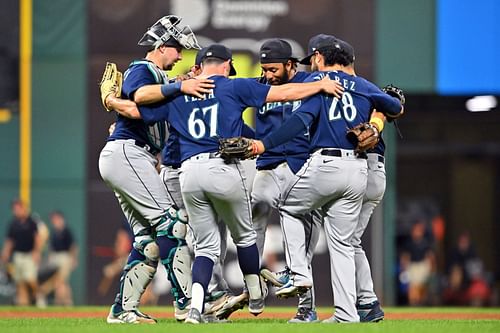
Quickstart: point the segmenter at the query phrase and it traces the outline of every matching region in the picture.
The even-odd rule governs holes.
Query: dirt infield
[[[387,320],[476,320],[500,320],[500,313],[453,313],[449,312],[443,313],[427,312],[429,313],[395,313],[387,312],[385,318]],[[34,311],[27,310],[13,311],[0,311],[0,318],[102,318],[106,318],[108,312],[100,311],[91,312],[89,311],[52,311],[48,310]],[[265,312],[257,318],[262,319],[288,319],[293,317],[294,313],[278,312]],[[169,319],[174,318],[172,314],[161,312],[151,312],[148,314],[160,319]],[[237,312],[232,315],[230,319],[241,319],[256,318],[245,312]],[[330,314],[320,313],[320,319],[324,319],[329,318]]]

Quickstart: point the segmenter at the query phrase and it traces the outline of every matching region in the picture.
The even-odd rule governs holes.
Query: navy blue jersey
[[[180,167],[181,162],[179,136],[175,129],[170,124],[168,127],[168,137],[167,142],[165,146],[162,151],[162,164],[176,168]]]
[[[331,147],[347,149],[354,149],[355,145],[346,138],[346,130],[362,122],[367,122],[372,111],[374,109],[392,114],[399,114],[401,106],[398,100],[382,92],[377,86],[363,78],[350,75],[340,71],[332,71],[330,72],[320,72],[312,73],[308,79],[304,82],[318,80],[322,78],[327,74],[333,79],[339,81],[345,89],[341,99],[339,99],[331,95],[321,94],[317,94],[304,100],[296,113],[304,122],[306,126],[310,125],[311,139],[311,146],[313,150]]]
[[[377,144],[374,148],[367,151],[369,153],[376,153],[381,155],[384,156],[385,152],[385,143],[383,139],[383,131],[380,136],[379,142]]]
[[[279,164],[286,161],[293,172],[296,173],[302,166],[309,156],[310,148],[310,140],[308,131],[305,131],[286,143],[273,148],[260,155],[256,162],[257,169],[265,169]],[[262,139],[268,134],[279,127],[291,116],[293,112],[297,110],[301,103],[301,100],[290,102],[277,102],[267,103],[258,109],[256,115],[256,139]],[[304,72],[297,72],[288,83],[300,83],[309,77],[310,73]]]
[[[166,130],[166,125],[164,121],[160,121],[148,124],[140,119],[130,119],[118,114],[114,132],[109,136],[108,141],[120,139],[133,139],[142,145],[147,144],[155,150],[159,152],[165,144]],[[135,92],[141,87],[147,85],[163,83],[167,83],[168,79],[164,71],[163,71],[152,62],[147,60],[139,60],[131,63],[124,74],[124,78],[122,90],[122,98],[132,100]]]
[[[150,124],[166,119],[179,135],[181,158],[182,162],[192,156],[202,153],[218,151],[219,139],[237,136],[241,136],[244,128],[244,123],[242,119],[242,113],[249,106],[258,107],[264,104],[270,87],[259,83],[253,79],[229,79],[223,76],[216,75],[211,77],[214,81],[215,87],[212,93],[206,94],[204,99],[199,99],[193,96],[183,95],[157,106],[140,106],[140,113],[145,123]]]

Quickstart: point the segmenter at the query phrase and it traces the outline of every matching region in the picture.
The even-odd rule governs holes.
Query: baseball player
[[[202,62],[203,74],[215,80],[215,88],[202,99],[186,96],[180,96],[158,107],[141,106],[136,112],[126,114],[126,116],[136,118],[140,117],[148,124],[165,118],[179,134],[182,161],[180,179],[182,196],[188,213],[196,242],[196,254],[192,270],[193,279],[191,308],[186,319],[187,323],[201,323],[205,293],[212,274],[213,265],[218,259],[220,251],[220,235],[216,226],[219,215],[227,225],[237,249],[238,257],[249,294],[249,311],[256,316],[263,311],[265,292],[259,276],[259,254],[255,244],[256,234],[252,227],[250,202],[244,172],[239,161],[223,160],[218,153],[219,138],[241,136],[244,128],[242,113],[247,106],[260,106],[267,102],[303,98],[323,90],[338,95],[342,90],[334,80],[325,80],[303,84],[290,84],[278,86],[270,86],[261,84],[252,79],[227,79],[228,76],[236,73],[232,63],[232,52],[223,45],[215,44],[208,47]]]
[[[280,208],[282,223],[301,224],[299,216],[316,209],[321,209],[324,216],[324,224],[330,256],[332,287],[334,296],[335,314],[324,322],[328,323],[345,322],[360,322],[356,307],[356,294],[354,248],[350,241],[355,231],[367,183],[367,167],[366,156],[354,153],[355,144],[346,138],[346,129],[368,120],[373,108],[393,117],[399,116],[402,112],[402,106],[398,100],[384,93],[377,87],[365,79],[347,74],[342,69],[354,61],[354,54],[341,46],[338,40],[332,36],[320,34],[311,38],[308,48],[310,54],[300,62],[310,64],[313,71],[317,70],[321,72],[311,74],[310,80],[316,80],[325,75],[341,82],[345,89],[341,99],[320,93],[305,100],[291,118],[280,128],[260,141],[255,141],[255,153],[261,153],[287,141],[310,126],[312,138],[311,146],[313,153],[304,166],[298,173],[298,178],[284,198]],[[297,261],[287,263],[293,274],[287,291],[294,294],[298,289],[311,287],[313,281],[307,266],[304,253],[303,257],[297,257]]]
[[[367,151],[368,176],[367,181],[367,187],[363,199],[359,220],[351,241],[355,251],[356,285],[357,304],[356,305],[361,322],[377,322],[384,319],[384,314],[374,290],[370,266],[368,260],[361,244],[361,238],[368,225],[371,216],[375,208],[382,199],[386,188],[385,161],[384,153],[385,151],[385,144],[381,135],[380,140],[374,148]],[[383,113],[373,110],[370,120],[377,128],[379,133],[383,133],[382,132],[386,118]],[[353,62],[342,68],[345,73],[355,76],[354,64]],[[346,52],[354,54],[352,46],[345,41],[339,40],[340,47],[346,49]]]
[[[160,152],[164,144],[166,130],[164,121],[152,122],[147,124],[141,120],[134,120],[118,115],[115,128],[101,152],[99,160],[99,168],[102,178],[113,190],[134,233],[134,244],[120,280],[120,288],[107,319],[107,323],[156,323],[155,319],[139,311],[138,307],[141,295],[155,274],[158,260],[162,262],[167,269],[175,300],[179,308],[185,308],[189,301],[191,285],[190,267],[185,263],[189,258],[184,238],[187,220],[185,212],[176,208],[171,201],[156,170],[156,154]],[[145,32],[138,44],[149,48],[145,59],[133,61],[125,73],[122,92],[122,96],[130,101],[147,102],[149,97],[142,88],[151,84],[159,84],[163,98],[189,91],[206,91],[199,84],[187,81],[169,84],[164,71],[172,68],[181,58],[181,49],[186,48],[199,48],[197,41],[189,26],[180,27],[181,17],[170,15],[161,18]]]
[[[254,226],[257,233],[257,245],[262,256],[264,245],[265,233],[272,208],[277,209],[282,196],[295,180],[295,175],[309,157],[310,145],[309,131],[305,130],[290,141],[267,151],[258,157],[256,164],[258,170],[254,182],[252,194],[252,214]],[[305,72],[300,72],[296,70],[298,59],[292,56],[292,49],[289,43],[281,39],[270,39],[261,46],[259,54],[263,77],[268,84],[278,85],[290,82],[303,82],[310,74]],[[256,138],[261,139],[280,126],[295,112],[300,105],[300,100],[286,103],[268,103],[258,109],[256,116]],[[300,227],[305,229],[305,240],[300,244],[305,243],[308,262],[310,268],[314,250],[319,238],[319,231],[321,220],[318,214],[306,214],[302,226],[286,224],[282,225],[284,237],[293,237],[297,234],[303,234],[289,228]],[[297,314],[288,322],[293,323],[309,323],[317,321],[317,314],[315,308],[313,288],[299,296],[299,304]],[[261,275],[275,285],[282,288],[288,281],[288,267],[283,274],[275,274],[266,269],[261,269]],[[294,246],[285,248],[285,256],[296,256]]]
[[[181,163],[180,154],[179,135],[173,127],[168,124],[168,136],[167,143],[162,151],[162,163],[160,171],[160,176],[166,188],[170,198],[177,207],[184,209],[185,207],[182,197],[179,179],[180,169]],[[211,314],[220,309],[224,303],[225,299],[231,292],[229,287],[223,276],[222,265],[225,258],[227,243],[227,230],[224,223],[218,223],[221,236],[221,251],[220,260],[215,264],[212,278],[209,284],[205,310],[205,320]],[[207,48],[200,49],[196,56],[195,62],[190,71],[183,79],[200,75],[201,73],[201,60]],[[180,321],[186,319],[189,310],[189,306],[182,309],[176,306],[176,302],[174,302],[175,318]],[[192,232],[188,229],[186,240],[188,245],[192,250],[195,247],[194,240],[192,236]],[[191,259],[188,264],[191,265]]]

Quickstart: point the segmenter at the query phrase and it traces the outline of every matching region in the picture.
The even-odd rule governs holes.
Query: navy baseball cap
[[[314,36],[309,40],[307,56],[301,60],[299,64],[310,65],[310,59],[318,49],[330,47],[335,47],[340,49],[340,45],[337,38],[331,35],[323,34],[319,34]]]
[[[353,46],[351,45],[347,42],[343,40],[339,39],[337,39],[338,43],[340,46],[340,50],[344,57],[348,62],[349,64],[354,63],[355,59],[354,50]]]
[[[228,48],[221,44],[212,44],[206,48],[205,54],[201,56],[201,61],[202,61],[207,58],[213,57],[221,59],[225,61],[230,60],[231,60],[230,65],[230,71],[229,76],[231,76],[236,75],[236,71],[232,63],[232,51]]]
[[[271,39],[263,43],[260,49],[260,64],[277,63],[284,63],[291,59],[294,62],[298,62],[298,59],[292,55],[292,49],[290,44],[286,41],[282,39],[277,38]]]
[[[203,59],[205,55],[208,48],[209,47],[205,47],[201,49],[197,52],[197,54],[195,60],[195,65],[200,66]]]

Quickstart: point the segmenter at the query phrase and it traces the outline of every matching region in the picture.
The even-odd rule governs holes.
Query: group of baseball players
[[[298,311],[291,323],[317,323],[311,262],[320,227],[325,229],[330,257],[334,315],[322,322],[375,322],[383,319],[384,315],[373,289],[370,268],[360,240],[375,206],[381,201],[385,188],[384,145],[381,139],[373,149],[363,153],[357,150],[356,142],[347,138],[345,130],[361,123],[369,123],[377,136],[381,133],[386,119],[395,119],[403,113],[401,102],[354,73],[354,49],[348,43],[330,35],[320,34],[310,39],[307,56],[299,62],[311,66],[311,73],[296,71],[299,60],[293,56],[290,44],[282,39],[270,39],[261,46],[259,54],[262,70],[262,78],[227,78],[236,74],[230,49],[218,43],[201,48],[189,26],[182,26],[180,16],[168,15],[160,19],[148,29],[138,44],[149,48],[144,59],[133,61],[123,75],[123,84],[101,84],[101,96],[106,109],[117,113],[116,125],[100,154],[99,167],[102,178],[114,192],[134,233],[134,244],[120,280],[120,288],[107,319],[107,323],[156,323],[155,319],[139,310],[140,297],[155,274],[159,261],[165,266],[174,298],[175,318],[186,323],[223,322],[235,311],[247,305],[250,313],[257,315],[263,312],[268,283],[277,287],[277,297],[299,297]],[[262,260],[266,228],[272,209],[278,209],[281,219],[287,267],[282,273],[265,269]],[[239,158],[222,158],[219,149],[220,139],[246,136],[251,139],[250,154],[256,157],[256,172],[252,192]],[[242,294],[232,295],[222,275],[227,229],[234,243],[245,284]],[[165,73],[182,59],[182,49],[198,49],[196,63],[183,79],[169,80]],[[255,130],[244,123],[242,113],[249,106],[257,109]],[[158,173],[158,154],[162,166]]]

